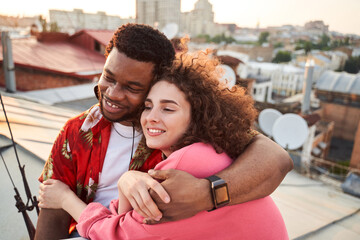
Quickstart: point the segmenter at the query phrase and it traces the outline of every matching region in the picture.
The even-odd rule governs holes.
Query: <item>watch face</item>
[[[227,187],[225,182],[225,184],[223,184],[216,186],[214,190],[216,198],[217,205],[221,205],[229,202],[229,196]]]

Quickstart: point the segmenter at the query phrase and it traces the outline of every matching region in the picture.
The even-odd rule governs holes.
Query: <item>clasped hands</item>
[[[205,179],[199,179],[186,172],[172,169],[166,170],[151,170],[147,173],[136,171],[129,171],[123,174],[118,183],[118,188],[127,199],[134,210],[144,217],[144,222],[148,224],[154,224],[183,219],[191,217],[201,211],[207,210],[213,208],[209,188],[209,182]],[[39,207],[44,208],[62,208],[64,199],[71,194],[74,194],[67,185],[57,180],[50,179],[40,185],[39,198]]]

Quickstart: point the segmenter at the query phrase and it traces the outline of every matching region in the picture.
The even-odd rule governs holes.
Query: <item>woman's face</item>
[[[158,81],[151,89],[145,101],[145,109],[141,116],[141,124],[146,140],[147,146],[154,149],[160,149],[167,157],[171,152],[170,147],[175,144],[180,139],[187,129],[190,123],[191,117],[191,107],[184,94],[173,84],[163,81]]]

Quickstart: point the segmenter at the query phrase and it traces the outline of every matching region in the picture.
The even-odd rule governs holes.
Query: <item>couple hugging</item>
[[[91,239],[289,239],[279,210],[268,195],[275,190],[292,166],[292,161],[284,150],[269,139],[250,129],[257,114],[250,96],[246,95],[244,89],[235,86],[231,90],[218,81],[217,60],[210,58],[206,52],[176,54],[170,41],[161,33],[146,25],[126,24],[117,30],[106,49],[106,63],[96,91],[100,103],[66,123],[56,140],[49,158],[40,177],[39,205],[42,209],[39,216],[35,239],[56,239],[79,235]]]

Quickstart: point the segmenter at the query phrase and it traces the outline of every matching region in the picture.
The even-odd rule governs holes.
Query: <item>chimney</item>
[[[308,58],[305,66],[305,70],[303,88],[303,99],[301,108],[301,112],[303,116],[309,114],[310,108],[310,102],[311,94],[313,79],[314,66],[314,62],[312,59]]]
[[[12,55],[12,51],[11,40],[8,32],[2,32],[1,34],[1,38],[3,53],[3,67],[5,78],[6,91],[12,93],[16,92],[16,87],[15,76],[14,69],[15,71]]]

